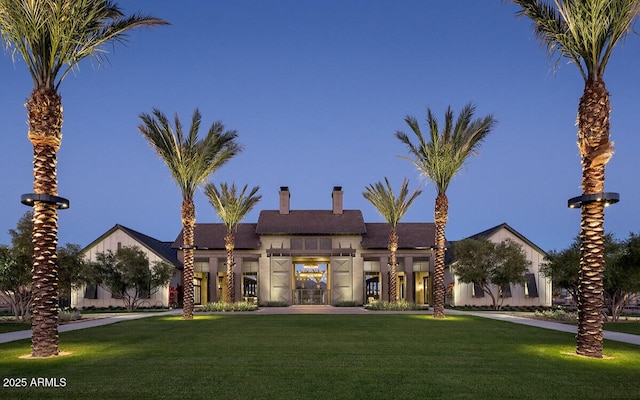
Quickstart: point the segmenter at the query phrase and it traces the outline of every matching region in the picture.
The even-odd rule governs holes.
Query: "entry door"
[[[331,287],[331,294],[332,304],[344,301],[354,301],[353,288],[353,278],[352,257],[332,257],[330,269],[331,275],[331,279],[330,283]]]
[[[283,302],[290,305],[292,301],[291,277],[292,263],[291,257],[280,257],[272,256],[270,260],[270,265],[271,269],[270,274],[270,300],[273,301]]]

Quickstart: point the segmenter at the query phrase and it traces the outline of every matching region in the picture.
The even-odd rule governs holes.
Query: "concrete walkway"
[[[384,311],[370,311],[360,307],[305,306],[291,306],[289,307],[264,307],[249,314],[262,315],[285,314],[392,314],[398,312]],[[507,313],[481,312],[473,312],[453,310],[445,310],[448,315],[469,315],[553,330],[577,334],[577,327],[572,325],[529,318]],[[92,320],[68,323],[59,326],[59,332],[64,332],[101,326],[129,320],[133,320],[148,317],[164,315],[181,315],[181,309],[161,312],[126,313],[118,314],[92,314]],[[609,331],[604,331],[604,338],[608,340],[640,345],[640,335],[629,334]],[[0,334],[0,343],[4,343],[31,338],[31,330],[25,330]],[[431,314],[431,310],[401,312],[405,314]]]

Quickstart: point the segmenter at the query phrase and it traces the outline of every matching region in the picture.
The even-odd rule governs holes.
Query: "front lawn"
[[[45,385],[64,382],[64,387],[1,388],[0,398],[95,399],[152,399],[175,398],[204,399],[391,399],[444,398],[448,399],[637,398],[640,391],[640,346],[604,341],[607,359],[595,360],[575,356],[575,335],[469,316],[449,316],[444,320],[434,320],[431,316],[398,314],[372,315],[197,315],[193,321],[182,321],[179,316],[159,316],[61,334],[61,350],[72,354],[48,359],[21,359],[17,357],[30,353],[30,340],[0,345],[0,370],[3,378],[25,378],[28,386],[42,378]]]

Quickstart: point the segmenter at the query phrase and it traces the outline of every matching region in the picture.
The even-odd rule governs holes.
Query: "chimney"
[[[289,214],[290,208],[290,195],[289,188],[285,186],[281,186],[283,187],[280,187],[280,200],[279,213],[282,214]]]
[[[340,186],[334,186],[332,194],[332,208],[333,214],[342,214],[343,212],[343,196],[342,187]]]

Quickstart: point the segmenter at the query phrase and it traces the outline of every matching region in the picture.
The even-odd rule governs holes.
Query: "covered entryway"
[[[293,268],[294,272],[293,276],[294,282],[293,304],[298,305],[326,305],[329,299],[328,278],[328,264],[326,261],[310,259],[306,260],[294,260]]]

